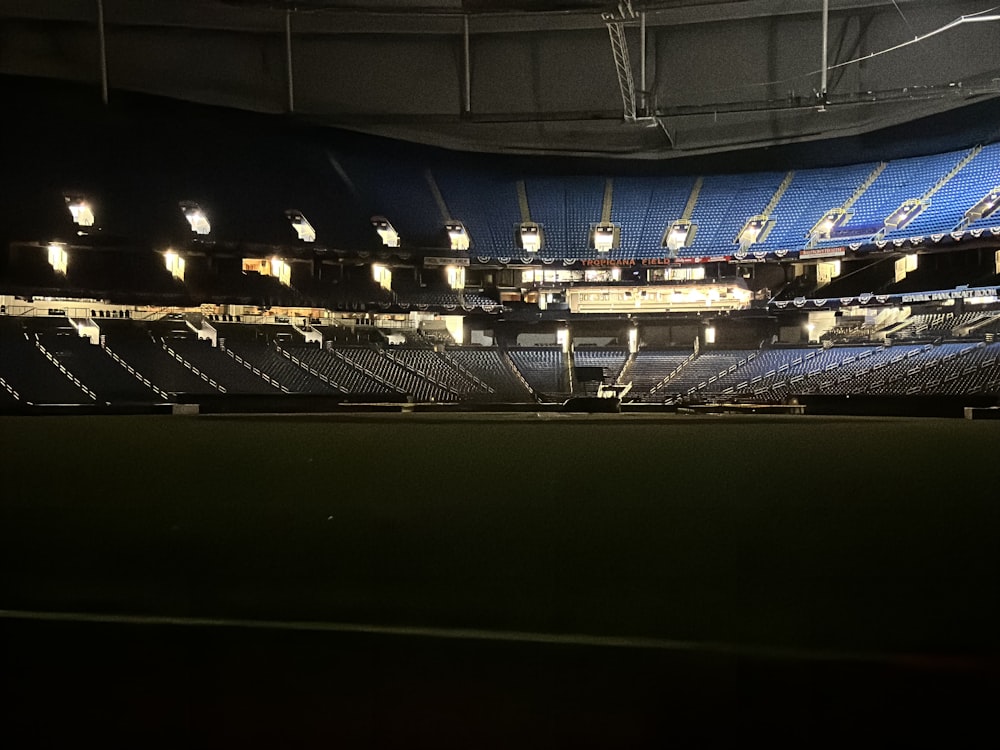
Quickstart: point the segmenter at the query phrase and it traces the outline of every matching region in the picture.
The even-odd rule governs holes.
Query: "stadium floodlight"
[[[63,275],[67,275],[68,265],[68,253],[65,246],[61,243],[54,242],[49,244],[47,248],[49,264],[55,272]]]
[[[316,241],[316,233],[314,228],[301,212],[293,209],[285,210],[285,214],[291,223],[300,241],[311,243]]]
[[[908,199],[902,204],[884,220],[884,226],[886,229],[895,230],[901,229],[907,225],[927,207],[927,203],[918,199]]]
[[[679,220],[670,225],[664,235],[662,242],[662,246],[673,252],[677,251],[692,244],[698,229],[697,225],[689,221],[683,220]]]
[[[541,227],[537,223],[531,222],[521,223],[518,229],[518,236],[521,248],[528,252],[538,252],[542,245],[543,240]]]
[[[165,265],[167,269],[175,279],[184,282],[185,268],[186,264],[184,258],[180,257],[175,251],[168,249],[164,254]]]
[[[571,345],[571,337],[569,327],[561,327],[556,331],[557,341],[557,345],[561,348],[563,353],[569,353]]]
[[[187,201],[181,201],[180,207],[193,232],[199,235],[208,235],[212,229],[206,215],[198,203]]]
[[[748,220],[737,236],[735,243],[742,247],[746,247],[753,244],[764,241],[770,232],[774,222],[765,216],[761,215],[752,217]]]
[[[465,288],[465,268],[462,266],[447,266],[446,269],[447,278],[449,286],[452,290],[460,291]]]
[[[917,270],[919,261],[917,253],[907,253],[894,261],[894,283],[900,283],[910,273]]]
[[[287,287],[291,287],[291,268],[290,264],[280,257],[274,256],[269,259],[270,269],[270,275],[278,280],[279,283]]]
[[[595,224],[591,231],[591,246],[599,252],[607,252],[618,246],[620,235],[620,231],[617,225],[611,223],[603,224]]]
[[[82,227],[89,227],[93,226],[95,222],[95,218],[91,204],[84,196],[68,194],[64,196],[66,202],[74,223]]]
[[[380,264],[372,264],[371,268],[374,281],[383,289],[387,290],[391,290],[392,286],[392,273],[390,268]]]
[[[445,228],[449,238],[452,251],[467,251],[470,246],[470,239],[467,231],[462,222],[452,220],[446,224]]]
[[[1000,186],[992,188],[985,196],[966,212],[965,217],[966,223],[971,223],[990,216],[1000,207]]]
[[[384,216],[375,216],[371,218],[371,223],[380,237],[384,246],[396,248],[400,246],[400,237],[389,221]]]

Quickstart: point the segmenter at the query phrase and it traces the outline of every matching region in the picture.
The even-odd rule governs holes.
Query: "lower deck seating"
[[[155,337],[146,325],[138,321],[103,321],[99,326],[107,349],[127,362],[136,372],[166,393],[173,394],[187,393],[192,394],[218,393],[220,389],[207,378],[202,377],[163,348],[163,342]]]
[[[289,358],[282,355],[274,344],[269,342],[228,341],[226,345],[226,352],[239,363],[244,365],[255,374],[288,393],[330,394],[343,393],[341,389],[324,381],[305,368],[295,363]]]
[[[59,369],[58,363],[49,358],[36,344],[35,334],[28,331],[19,320],[0,316],[0,381],[0,390],[11,402],[72,404],[93,403],[94,399],[81,384],[72,380],[69,374]],[[76,335],[72,328],[66,328],[66,335]]]
[[[606,382],[616,382],[628,359],[628,351],[621,347],[598,348],[582,347],[574,350],[573,357],[574,367],[600,367],[604,372]]]
[[[36,335],[45,351],[52,355],[63,368],[96,395],[98,402],[117,403],[146,403],[152,401],[165,401],[165,396],[146,378],[123,360],[116,360],[110,351],[77,335],[68,335],[56,332],[44,332]]]
[[[518,402],[530,402],[533,397],[526,382],[521,378],[511,362],[505,358],[503,352],[498,347],[486,347],[469,346],[448,348],[441,355],[457,368],[486,383],[493,389],[491,400]]]
[[[460,398],[487,397],[495,392],[492,387],[467,371],[461,369],[433,349],[400,347],[391,349],[386,352],[388,356]]]
[[[509,356],[523,377],[536,392],[547,398],[554,398],[567,395],[569,391],[565,361],[566,357],[560,347],[516,347],[509,350]]]
[[[223,392],[237,394],[276,394],[281,392],[280,387],[262,377],[227,354],[224,350],[214,346],[207,340],[182,339],[163,342],[167,353],[180,359],[185,365],[209,378],[210,382],[216,383]]]
[[[632,386],[629,396],[631,399],[656,401],[663,400],[664,394],[654,395],[654,391],[681,366],[691,358],[693,352],[682,350],[643,350],[638,351],[630,367],[620,375],[619,379],[623,384],[631,382]]]
[[[884,341],[732,350],[641,350],[631,357],[623,347],[579,347],[570,357],[557,346],[459,346],[431,348],[423,345],[375,343],[344,345],[309,343],[278,325],[232,326],[216,347],[208,340],[198,340],[196,329],[166,325],[167,337],[156,339],[157,327],[135,320],[104,321],[100,344],[80,336],[76,324],[58,316],[23,319],[0,316],[0,404],[162,403],[181,393],[273,394],[296,393],[382,397],[395,401],[408,397],[420,402],[556,402],[589,390],[574,383],[576,367],[600,368],[605,383],[632,384],[625,399],[648,403],[689,403],[716,399],[776,402],[807,394],[1000,394],[1000,345],[994,312],[976,310],[957,313],[923,313],[883,328]],[[974,330],[976,336],[965,339],[932,334]],[[909,328],[917,332],[912,338],[890,335]]]

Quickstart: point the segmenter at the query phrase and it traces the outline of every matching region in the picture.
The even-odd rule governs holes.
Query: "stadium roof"
[[[120,0],[6,0],[0,24],[4,41],[0,74],[83,84],[105,99],[136,93],[236,110],[288,115],[301,122],[462,150],[497,153],[579,155],[662,159],[761,148],[863,134],[951,112],[961,120],[970,106],[1000,100],[1000,23],[993,0],[829,0],[826,66],[823,62],[823,0],[639,0],[620,4],[590,0],[187,0],[141,3]]]

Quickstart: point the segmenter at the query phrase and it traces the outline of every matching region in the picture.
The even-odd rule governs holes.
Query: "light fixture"
[[[591,246],[599,252],[607,252],[617,247],[618,243],[620,230],[615,224],[607,223],[603,223],[594,225],[591,231]]]
[[[467,251],[470,246],[470,239],[467,231],[462,222],[453,220],[445,224],[445,228],[449,238],[452,251]]]
[[[280,257],[275,256],[270,258],[270,275],[278,280],[281,285],[291,287],[291,268],[290,264]]]
[[[853,214],[839,207],[827,211],[824,215],[811,229],[809,235],[812,239],[830,238],[833,232],[840,227],[847,223]]]
[[[205,213],[197,203],[183,200],[180,204],[181,209],[193,232],[199,235],[208,235],[212,229]]]
[[[392,271],[387,267],[377,263],[371,265],[373,279],[382,289],[391,290],[392,282]]]
[[[765,240],[773,226],[774,222],[764,215],[750,217],[734,241],[742,247],[745,247]]]
[[[291,223],[300,241],[312,243],[316,241],[316,233],[313,227],[300,211],[291,209],[285,211],[285,214]]]
[[[897,230],[903,228],[908,224],[926,208],[927,203],[917,199],[908,199],[884,220],[884,226],[888,229],[893,229]]]
[[[71,195],[67,194],[64,197],[72,217],[73,222],[79,226],[84,227],[89,227],[93,226],[95,222],[95,218],[91,204],[85,197],[77,195]]]
[[[519,227],[518,234],[521,248],[528,252],[538,252],[542,245],[542,232],[541,228],[537,223],[531,222],[524,222]]]
[[[375,216],[371,218],[371,223],[380,237],[385,247],[400,247],[400,237],[389,221],[384,216]]]
[[[68,268],[68,253],[65,246],[60,243],[50,243],[47,248],[49,265],[59,274],[66,275]]]
[[[692,245],[699,226],[689,221],[683,220],[679,220],[670,225],[665,233],[662,243],[662,246],[673,252]]]
[[[965,219],[968,224],[990,216],[1000,207],[1000,187],[993,187],[985,196],[966,212]]]
[[[450,288],[457,291],[465,289],[465,268],[461,266],[447,266],[446,271],[448,282]]]
[[[167,269],[173,277],[180,281],[184,280],[186,264],[184,258],[180,257],[174,250],[167,250],[164,254],[165,265]]]

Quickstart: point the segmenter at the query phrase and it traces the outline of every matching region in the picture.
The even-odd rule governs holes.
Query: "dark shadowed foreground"
[[[4,477],[0,516],[2,698],[8,726],[33,747],[80,738],[173,746],[619,747],[656,745],[673,738],[763,735],[812,744],[871,736],[960,738],[988,721],[1000,674],[996,645],[1000,522],[993,464],[1000,424],[959,420],[706,416],[396,415],[320,417],[37,417],[0,420]]]

